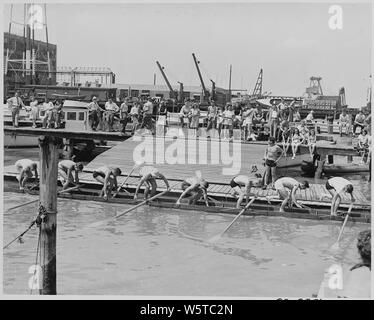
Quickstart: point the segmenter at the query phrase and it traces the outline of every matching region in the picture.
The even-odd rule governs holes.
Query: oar
[[[132,173],[136,168],[139,165],[135,164],[132,169],[129,173],[126,178],[123,182],[117,189],[117,191],[113,194],[112,198],[116,197],[117,195],[120,191],[122,187],[123,186],[124,186],[127,181]]]
[[[11,210],[24,206],[30,204],[34,203],[39,201],[39,199],[35,199],[37,200],[33,200],[16,206],[9,208],[8,211]],[[69,188],[61,191],[56,194],[59,194],[73,190],[78,188],[82,186],[75,186],[70,188]]]
[[[209,239],[208,242],[217,242],[222,236],[235,222],[249,207],[255,200],[256,198],[254,197],[239,213],[227,227],[219,234]]]
[[[350,214],[353,207],[353,203],[352,202],[349,208],[345,218],[343,224],[339,233],[337,241],[331,246],[332,251],[333,250],[335,250],[339,249],[339,242],[341,237],[343,233],[343,231],[348,220],[348,218]]]
[[[122,213],[115,216],[115,218],[118,218],[126,214],[131,211],[132,211],[145,204],[148,202],[160,197],[168,192],[168,190],[166,190],[162,192],[146,200],[145,200],[138,204],[128,209]]]

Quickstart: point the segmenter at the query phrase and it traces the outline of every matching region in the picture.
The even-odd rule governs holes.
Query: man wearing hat
[[[16,91],[14,97],[9,98],[7,101],[7,103],[10,109],[11,109],[12,119],[12,123],[14,127],[18,127],[19,114],[22,107],[26,107],[25,106],[22,100],[19,95],[19,93],[20,92]]]
[[[104,110],[98,105],[96,96],[93,96],[92,101],[87,107],[88,107],[89,113],[89,120],[92,131],[97,129],[97,127],[102,120],[102,112],[104,112]]]

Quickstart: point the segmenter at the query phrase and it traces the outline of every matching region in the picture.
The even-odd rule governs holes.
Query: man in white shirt
[[[342,135],[343,130],[345,130],[345,133],[348,135],[350,131],[350,117],[347,113],[345,109],[343,109],[342,112],[339,117],[339,132],[341,137]]]
[[[92,130],[96,130],[99,124],[102,120],[102,114],[105,110],[100,107],[97,101],[97,99],[95,96],[92,98],[92,102],[87,106],[89,111],[89,115],[90,125]]]
[[[313,116],[314,112],[312,109],[308,114],[305,120],[308,122],[310,122],[314,120],[314,114]]]
[[[143,118],[141,128],[145,128],[144,127],[151,131],[153,135],[155,132],[155,130],[152,117],[153,111],[153,104],[150,97],[148,100],[143,106]]]
[[[43,120],[43,128],[50,128],[52,123],[53,117],[54,104],[47,99],[49,98],[46,97],[42,107],[42,110],[45,112]]]
[[[353,133],[356,134],[356,131],[357,127],[360,127],[360,130],[359,134],[364,127],[365,125],[365,119],[366,119],[365,115],[364,115],[362,110],[360,109],[359,113],[356,116],[354,122],[353,129]]]
[[[20,92],[16,91],[14,97],[9,98],[7,101],[7,103],[10,109],[11,109],[12,117],[12,123],[14,127],[18,127],[19,115],[21,109],[25,106],[22,100],[19,95],[19,93]]]
[[[126,126],[128,122],[129,112],[130,111],[128,106],[127,103],[126,99],[124,99],[123,102],[120,107],[120,122],[121,122],[123,127],[122,128],[122,133],[125,133],[126,129]]]
[[[187,117],[189,121],[190,124],[191,120],[191,103],[190,101],[186,101],[184,105],[182,107],[179,114],[179,118],[181,123],[182,129],[184,126],[184,118]]]
[[[109,129],[109,131],[113,131],[113,126],[115,114],[119,112],[119,108],[116,103],[113,102],[112,98],[109,98],[107,102],[105,103],[106,117],[107,117],[106,119],[108,123]]]

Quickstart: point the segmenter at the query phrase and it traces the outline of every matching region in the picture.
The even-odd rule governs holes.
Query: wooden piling
[[[62,139],[45,136],[39,139],[40,153],[40,182],[39,186],[40,190],[40,203],[47,212],[46,216],[41,224],[41,235],[40,250],[41,256],[40,261],[42,272],[42,288],[39,292],[44,295],[56,295],[56,243],[57,221],[56,217],[57,211],[57,189],[58,167],[58,146],[61,140]]]
[[[324,165],[326,160],[324,159],[322,160],[318,160],[317,163],[317,168],[315,172],[315,178],[319,179],[320,177],[321,179],[323,171],[323,167]]]

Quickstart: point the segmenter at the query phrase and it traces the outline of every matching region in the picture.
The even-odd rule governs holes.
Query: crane
[[[166,75],[164,71],[163,72],[164,66],[163,68],[157,60],[156,62],[157,66],[158,66],[163,77],[169,89],[170,93],[170,98],[175,99],[175,93]]]
[[[263,73],[263,69],[261,68],[254,88],[252,96],[258,98],[262,96],[262,89]]]
[[[179,85],[180,85],[179,94],[179,102],[182,103],[183,103],[184,99],[184,88],[183,83],[178,81]]]
[[[207,91],[203,80],[202,77],[198,64],[200,63],[196,58],[195,54],[193,52],[192,54],[193,58],[197,69],[200,81],[202,86],[203,92],[203,98],[206,102],[209,98],[209,92]]]
[[[215,83],[211,78],[210,80],[212,84],[211,96],[212,100],[216,101],[215,100],[216,96],[215,92],[216,88]]]

